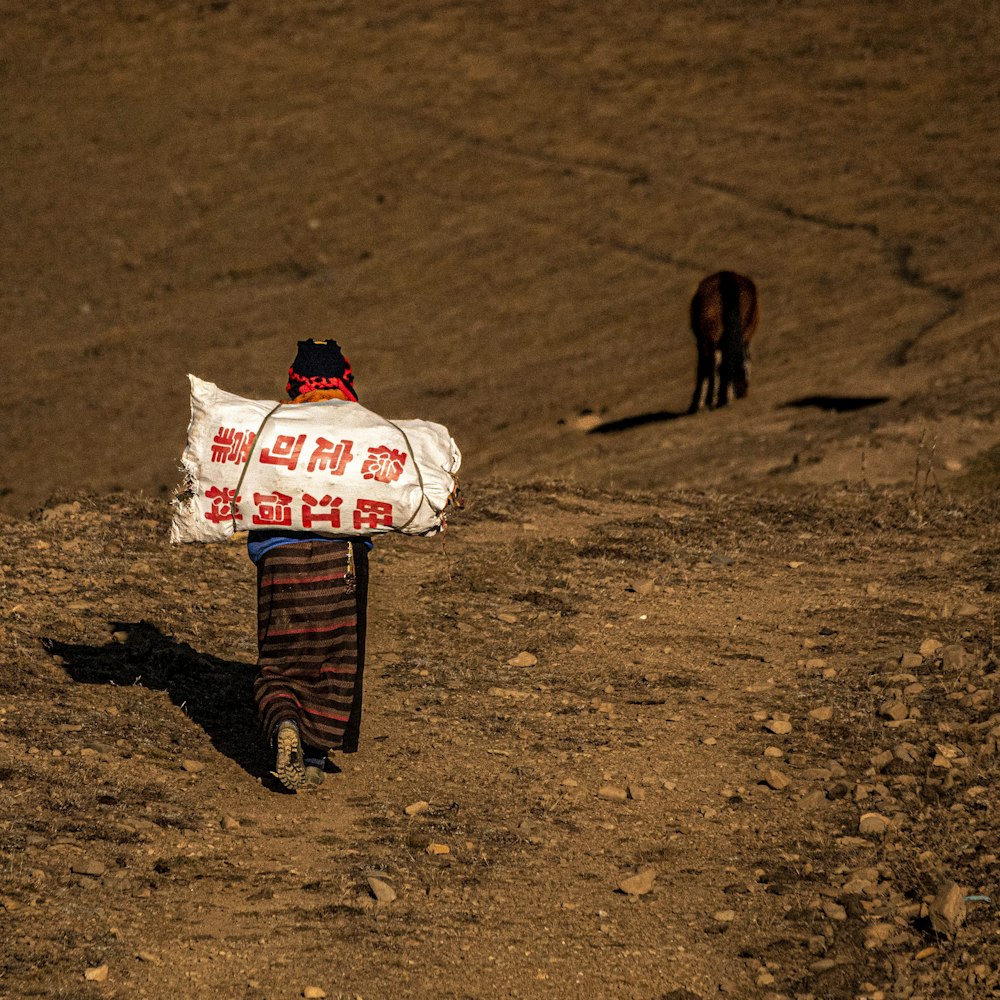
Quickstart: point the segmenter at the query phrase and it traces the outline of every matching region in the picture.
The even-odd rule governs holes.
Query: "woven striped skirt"
[[[266,738],[271,742],[281,721],[291,718],[298,724],[303,745],[325,751],[332,749],[355,752],[360,731],[368,576],[368,553],[364,543],[331,540],[303,542],[279,546],[266,553],[258,565],[258,671],[254,686],[260,721]]]

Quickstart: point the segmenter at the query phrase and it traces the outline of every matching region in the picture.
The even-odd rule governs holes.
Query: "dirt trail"
[[[241,545],[171,549],[157,504],[83,498],[13,525],[1,544],[4,650],[2,752],[5,952],[0,996],[294,997],[313,984],[332,996],[785,997],[982,997],[998,991],[996,810],[987,790],[996,777],[995,651],[996,523],[983,509],[937,499],[919,513],[891,494],[842,494],[770,501],[689,493],[610,495],[549,484],[514,488],[483,485],[441,542],[385,539],[373,555],[372,626],[363,747],[314,796],[280,794],[256,739],[250,702],[253,577]],[[931,929],[926,904],[949,878],[975,898],[951,932]],[[392,888],[394,900],[376,903],[366,878],[374,874]],[[643,894],[617,891],[623,879],[655,873]],[[886,828],[861,834],[858,821],[871,812]],[[106,965],[106,983],[85,983],[85,971]]]

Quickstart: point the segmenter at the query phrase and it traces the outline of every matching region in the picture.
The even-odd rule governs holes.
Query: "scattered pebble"
[[[764,723],[764,728],[776,735],[785,735],[790,734],[793,730],[792,722],[773,718]]]
[[[106,866],[99,861],[92,859],[82,859],[73,863],[71,867],[71,872],[75,874],[98,878],[104,875],[106,871]]]
[[[600,798],[613,801],[621,801],[623,802],[628,800],[628,794],[627,789],[611,785],[604,785],[599,789],[597,794]]]
[[[367,879],[367,883],[374,898],[380,903],[390,903],[396,899],[397,895],[393,888],[384,880],[370,875]]]
[[[929,905],[928,914],[933,929],[939,933],[952,936],[965,919],[966,913],[965,890],[953,881],[948,881],[940,886],[936,895]]]
[[[656,869],[647,869],[637,874],[623,879],[617,885],[618,891],[633,896],[641,896],[651,891],[656,877]]]
[[[858,829],[861,834],[867,836],[882,836],[888,831],[890,824],[889,819],[883,815],[875,812],[869,812],[861,815]]]
[[[788,787],[791,783],[791,779],[782,772],[775,769],[769,769],[763,776],[764,781],[771,789],[780,791]]]
[[[403,810],[406,816],[413,817],[422,813],[429,809],[429,803],[424,800],[420,800],[406,806]]]
[[[537,665],[539,659],[535,655],[527,651],[522,651],[507,661],[507,665],[513,667],[531,667]]]

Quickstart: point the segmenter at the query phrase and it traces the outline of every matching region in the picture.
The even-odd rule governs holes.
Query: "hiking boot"
[[[301,743],[297,725],[292,720],[285,720],[279,724],[276,737],[276,761],[274,774],[288,790],[297,791],[302,787],[305,780],[305,770]]]

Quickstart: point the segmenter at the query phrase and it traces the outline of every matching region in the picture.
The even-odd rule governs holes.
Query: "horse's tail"
[[[741,289],[738,276],[730,271],[721,271],[719,277],[719,289],[723,328],[720,346],[722,357],[721,365],[723,378],[730,382],[745,382],[747,361],[741,307]]]

